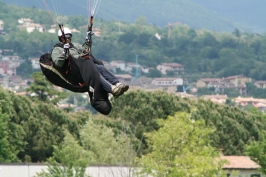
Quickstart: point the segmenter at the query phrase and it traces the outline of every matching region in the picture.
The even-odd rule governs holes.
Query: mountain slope
[[[226,15],[225,11],[220,10],[216,7],[214,2],[204,3],[206,1],[186,0],[170,0],[166,1],[158,0],[141,0],[137,1],[131,0],[123,1],[125,0],[102,0],[96,18],[101,18],[109,20],[124,21],[132,23],[140,16],[145,16],[148,23],[160,26],[166,26],[169,22],[171,23],[180,22],[188,25],[196,29],[200,29],[204,28],[209,30],[220,31],[232,31],[236,28],[242,29],[246,31],[250,31],[252,30],[258,32],[261,28],[258,29],[253,27],[254,23],[250,23],[250,21],[243,21],[248,16],[243,16],[243,18],[229,18],[234,15]],[[53,11],[60,15],[83,15],[88,16],[88,10],[87,12],[88,0],[81,0],[77,1],[73,0],[65,0],[64,3],[60,3],[50,0],[46,0],[47,6]],[[45,6],[41,0],[29,0],[25,2],[18,0],[0,0],[3,2],[10,4],[15,4],[21,6],[32,7],[36,7],[45,9]],[[228,0],[226,2],[219,0],[214,1],[218,2],[220,9],[229,9],[225,8],[230,4]],[[231,14],[237,13],[233,7],[227,12]],[[238,0],[238,2],[244,6],[250,5],[248,4],[242,3]],[[243,14],[243,13],[240,8],[238,13]],[[257,2],[257,6],[262,5]],[[236,2],[232,4],[238,5]]]
[[[247,30],[264,32],[266,27],[264,22],[262,23],[266,14],[265,7],[266,5],[266,1],[256,0],[251,1],[249,0],[237,0],[231,1],[233,0],[189,0],[192,2],[196,4],[201,5],[205,8],[215,12],[220,16],[234,21],[241,26],[245,27],[246,29]]]

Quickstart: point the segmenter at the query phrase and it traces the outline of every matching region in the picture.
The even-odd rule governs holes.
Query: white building
[[[176,63],[162,63],[156,67],[157,69],[157,70],[161,71],[162,74],[167,74],[166,70],[167,71],[173,71],[181,73],[183,73],[184,69],[183,65]]]
[[[0,20],[0,31],[4,30],[4,24],[3,20]]]
[[[114,60],[116,61],[112,61],[111,60],[110,65],[120,69],[121,71],[125,71],[126,67],[126,65],[124,61],[118,60]]]
[[[18,21],[19,24],[21,24],[17,27],[21,30],[25,30],[29,33],[34,32],[32,31],[36,30],[40,32],[44,32],[45,30],[45,29],[42,25],[34,23],[33,20],[32,20],[29,18],[20,18]]]
[[[184,83],[184,82],[183,78],[154,78],[151,83],[152,85],[161,86],[174,86],[183,85]]]
[[[30,59],[32,66],[33,69],[40,69],[40,67],[39,58],[30,58]]]

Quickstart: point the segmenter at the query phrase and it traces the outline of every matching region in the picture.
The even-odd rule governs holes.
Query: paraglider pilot
[[[112,108],[111,104],[108,97],[108,93],[110,93],[116,98],[124,94],[129,88],[129,86],[121,83],[119,81],[109,70],[105,68],[102,61],[97,60],[91,53],[90,49],[92,44],[91,35],[94,35],[92,31],[87,32],[86,39],[82,47],[74,46],[71,42],[72,34],[69,28],[64,28],[58,30],[58,38],[61,43],[55,44],[51,54],[52,60],[54,65],[59,68],[66,73],[65,76],[68,81],[86,88],[89,94],[91,105],[99,112],[106,115],[110,113]]]

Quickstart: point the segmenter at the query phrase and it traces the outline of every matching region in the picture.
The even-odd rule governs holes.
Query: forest
[[[101,36],[93,36],[93,46],[92,51],[97,58],[109,62],[115,60],[122,60],[126,62],[135,62],[135,55],[138,54],[140,64],[153,68],[159,64],[165,62],[175,62],[184,65],[185,73],[181,76],[188,79],[189,82],[195,82],[198,78],[216,77],[220,78],[234,75],[243,74],[255,80],[266,80],[265,63],[265,52],[266,42],[265,34],[242,33],[240,30],[236,29],[230,33],[228,32],[216,32],[205,30],[196,30],[186,25],[179,24],[168,29],[148,24],[143,16],[138,18],[131,24],[123,22],[113,21],[108,21],[101,19],[95,19],[94,28],[101,28]],[[47,29],[53,24],[47,12],[43,10],[9,6],[2,3],[0,7],[0,17],[5,23],[4,28],[8,35],[4,36],[0,36],[0,49],[13,49],[15,53],[27,60],[30,57],[38,57],[43,53],[50,52],[53,46],[58,40],[56,34],[52,34],[47,32],[41,33],[37,32],[29,33],[17,29],[18,24],[17,20],[21,17],[30,18],[36,23],[45,24]],[[63,16],[65,26],[78,29],[82,33],[74,33],[73,42],[83,44],[87,28],[82,28],[87,20],[84,16]],[[26,73],[28,75],[32,73],[27,73],[27,66],[22,65],[18,72],[22,75]],[[162,39],[155,38],[156,32]],[[8,16],[5,14],[13,14]],[[29,61],[24,64],[30,63]]]
[[[164,147],[174,147],[176,143],[180,145],[170,154],[176,153],[178,159],[182,152],[191,151],[193,156],[203,151],[201,147],[207,147],[205,157],[218,157],[218,149],[224,149],[224,155],[249,155],[255,159],[259,158],[261,154],[257,152],[256,148],[262,148],[260,152],[264,153],[262,144],[265,143],[265,115],[254,109],[244,111],[234,106],[220,105],[202,99],[196,100],[183,98],[161,91],[152,92],[138,91],[131,91],[118,99],[111,99],[113,106],[113,111],[107,117],[100,114],[94,114],[90,111],[80,112],[71,112],[60,109],[55,106],[56,101],[41,97],[18,96],[1,88],[0,93],[1,102],[0,127],[1,141],[0,162],[49,162],[54,165],[63,161],[67,167],[70,161],[77,162],[82,159],[86,165],[93,164],[122,164],[131,166],[140,165],[147,166],[164,151],[155,151],[155,146],[160,134],[164,133],[163,140],[169,135],[170,140],[165,142]],[[34,91],[39,94],[48,95],[43,89],[50,89],[49,95],[58,95],[52,88],[50,83],[44,80],[40,73],[35,73],[35,80],[38,87],[32,86],[30,91]],[[80,155],[69,157],[67,152],[71,152],[82,151],[85,158],[76,158]],[[196,169],[204,168],[198,163]],[[159,154],[152,158],[155,152]],[[195,146],[200,147],[196,152]],[[186,144],[180,146],[184,140]],[[170,121],[179,121],[174,123]],[[43,81],[39,82],[42,77]]]
[[[54,171],[59,164],[63,164],[70,170],[74,170],[72,166],[83,168],[90,164],[123,164],[133,167],[137,165],[143,167],[143,173],[151,173],[156,166],[157,177],[167,173],[171,176],[183,176],[188,173],[215,176],[221,169],[223,162],[217,164],[218,149],[224,149],[224,155],[249,155],[252,159],[260,164],[264,174],[266,167],[264,158],[266,137],[266,130],[265,114],[253,109],[244,111],[234,106],[220,105],[201,99],[197,100],[179,97],[162,91],[148,92],[137,90],[132,90],[118,99],[111,99],[113,109],[110,115],[106,116],[95,114],[91,111],[75,112],[60,109],[55,105],[64,95],[55,91],[50,83],[44,80],[41,73],[26,73],[29,60],[19,70],[21,75],[26,74],[33,74],[34,81],[28,91],[36,93],[37,97],[20,96],[0,88],[0,162],[48,162],[51,166],[50,172]],[[149,67],[153,67],[162,62],[176,62],[184,65],[186,71],[183,76],[193,81],[200,77],[223,77],[239,74],[244,74],[256,80],[265,80],[265,50],[266,44],[265,35],[243,33],[237,29],[230,33],[218,33],[205,30],[196,30],[186,25],[179,25],[167,29],[147,24],[145,17],[139,17],[133,24],[99,19],[95,20],[95,27],[101,28],[101,36],[93,37],[93,53],[98,58],[108,62],[114,60],[135,61],[135,54],[139,54],[139,63]],[[44,10],[10,7],[1,2],[0,9],[0,17],[5,23],[5,30],[9,35],[0,36],[0,49],[12,49],[26,60],[30,57],[37,57],[46,52],[50,51],[57,39],[56,34],[34,32],[28,33],[17,29],[17,19],[21,17],[33,19],[37,23],[46,24],[48,28],[52,23]],[[73,42],[82,43],[87,29],[78,27],[85,25],[86,17],[64,17],[66,21],[65,26],[79,29],[81,33],[73,34]],[[185,155],[188,161],[180,161]],[[176,168],[177,163],[185,168]],[[192,162],[194,168],[187,168]],[[154,36],[158,33],[161,39]]]

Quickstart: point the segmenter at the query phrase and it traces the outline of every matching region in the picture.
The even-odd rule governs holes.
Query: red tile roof
[[[247,156],[221,156],[222,159],[225,159],[229,161],[229,163],[224,165],[223,168],[224,169],[257,169],[261,167],[257,164],[257,163],[253,161]]]
[[[176,63],[162,63],[162,65],[174,67],[183,67],[183,65]]]
[[[222,80],[223,79],[217,78],[200,78],[202,79],[198,79],[204,82],[218,82]]]

